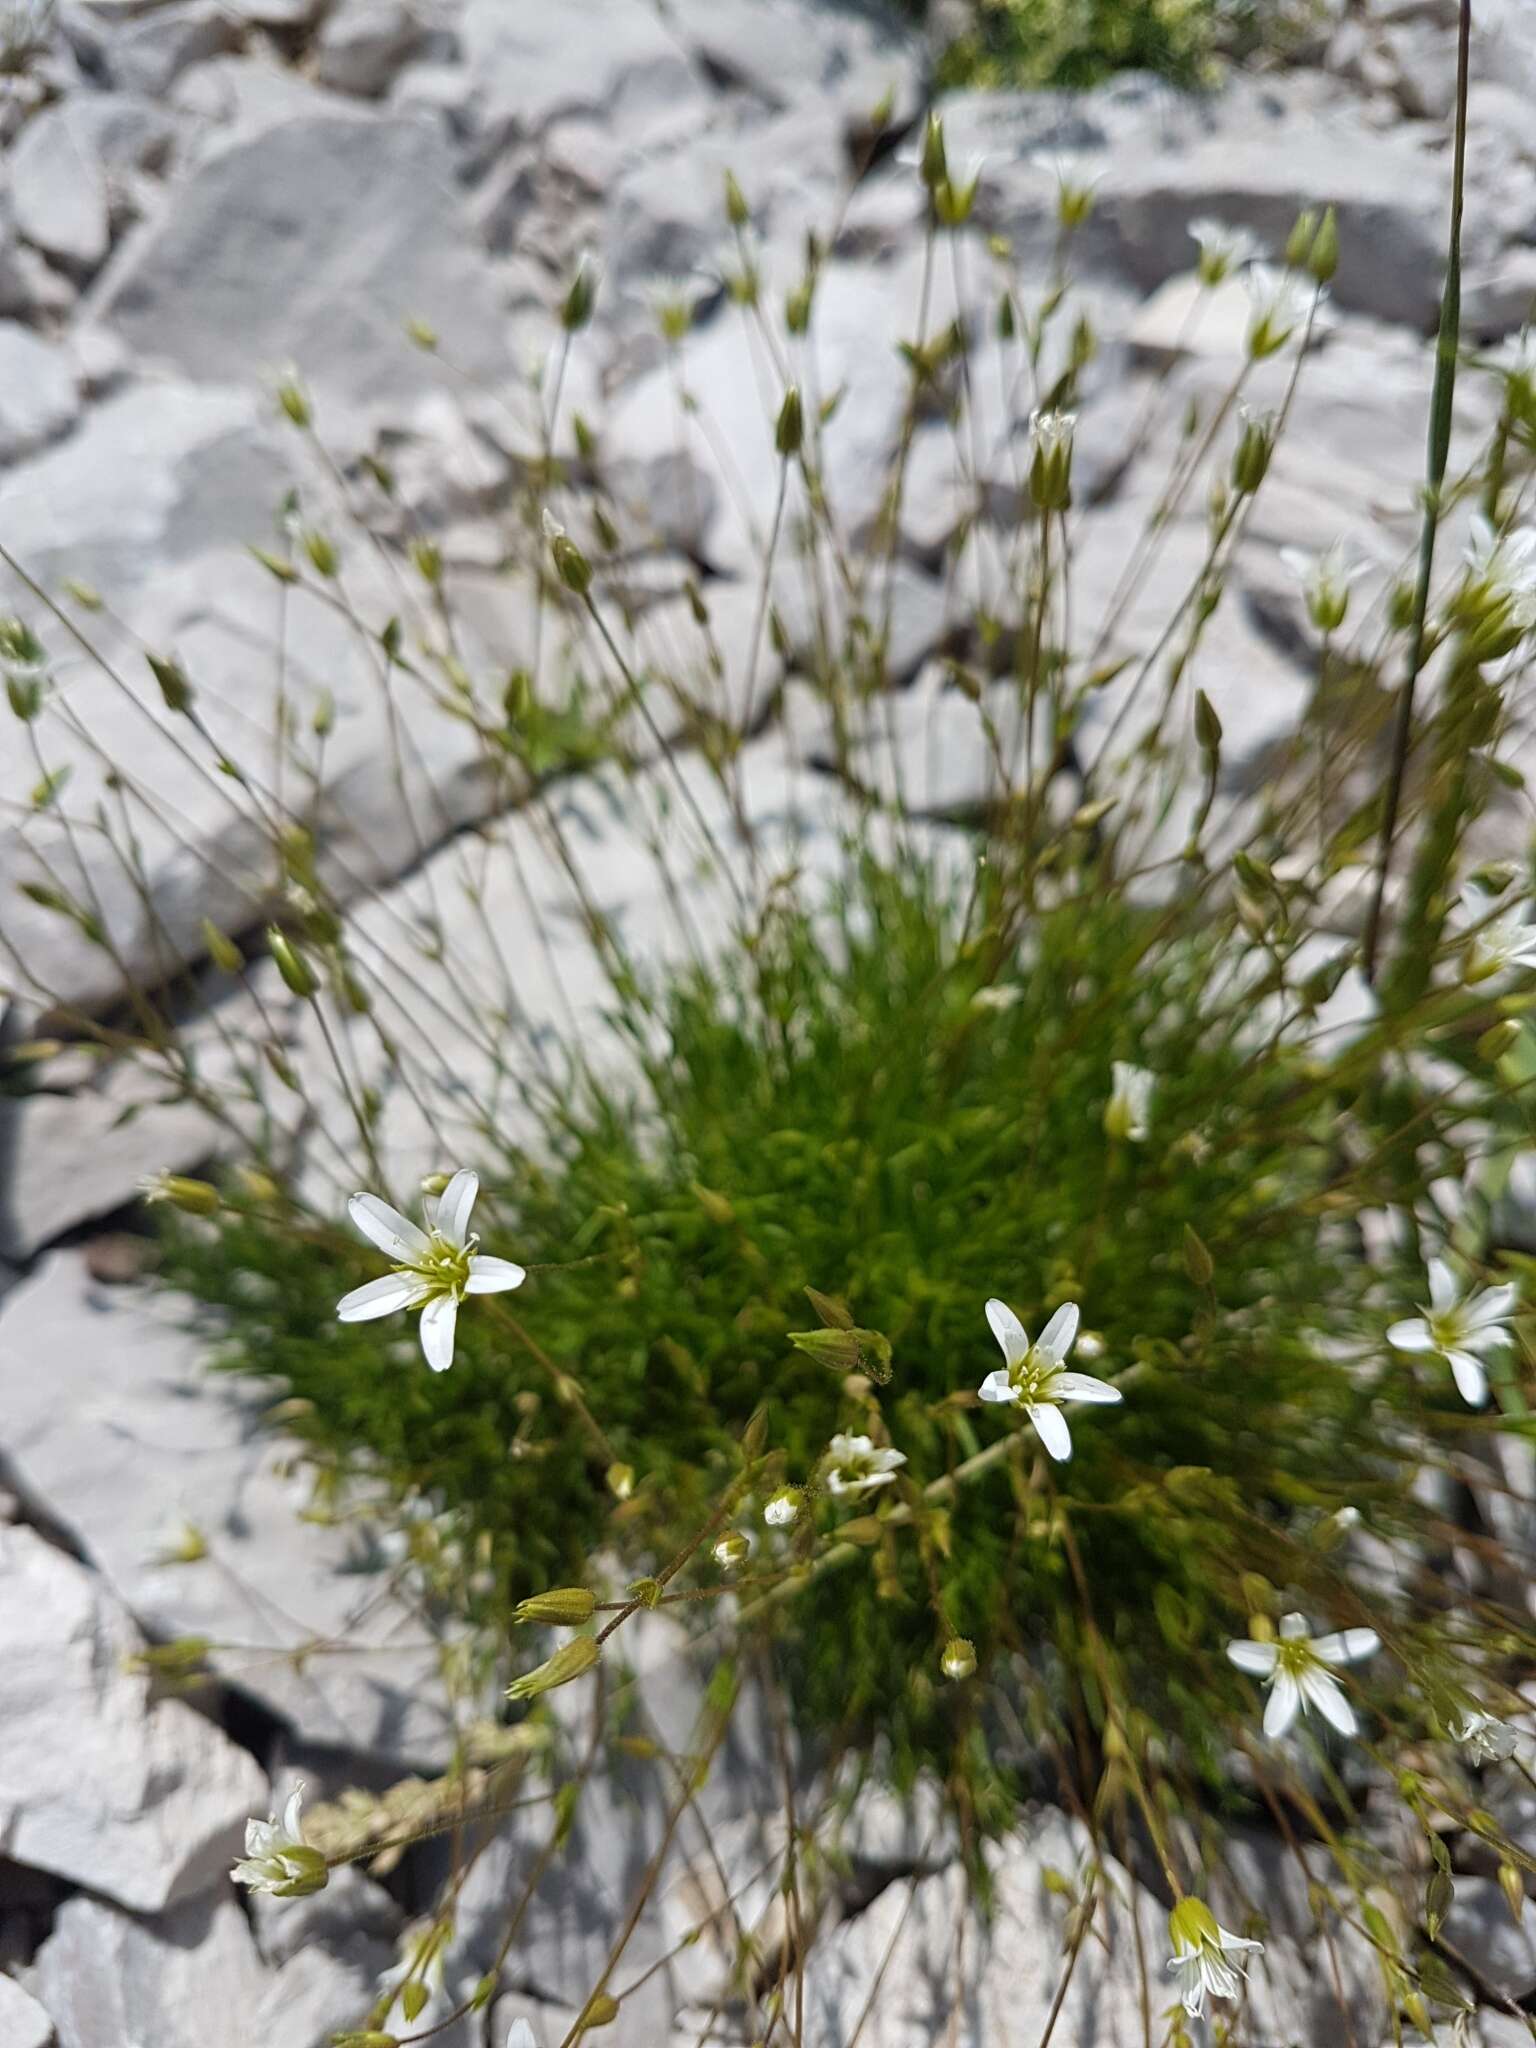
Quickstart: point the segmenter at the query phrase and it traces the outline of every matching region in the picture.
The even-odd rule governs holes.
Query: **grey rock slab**
[[[378,1978],[391,1961],[393,1949],[376,1947],[347,1961],[318,1948],[298,1953],[275,1973],[243,2023],[251,2030],[246,2038],[253,2043],[282,2043],[284,2048],[328,2048],[337,2033],[362,2026],[377,1995]],[[416,2024],[432,2023],[424,2010]]]
[[[132,1917],[84,1895],[66,1901],[30,1972],[28,1984],[54,2019],[60,2048],[123,2048],[132,2043],[153,2043],[155,2048],[251,2048],[251,2017],[266,1987],[265,1976],[237,1900],[228,1893],[187,1902],[151,1920]]]
[[[110,243],[109,205],[102,163],[77,101],[69,99],[46,108],[25,127],[11,154],[11,186],[16,225],[23,238],[65,267],[88,275],[106,256]]]
[[[107,1585],[26,1527],[0,1528],[0,1705],[8,1735],[0,1765],[0,1836],[11,1859],[59,1875],[137,1911],[154,1912],[221,1879],[241,1844],[246,1817],[264,1807],[267,1780],[254,1759],[190,1706],[176,1699],[153,1700],[149,1678],[129,1675],[123,1663],[143,1646],[138,1632]]]
[[[0,321],[0,465],[14,463],[62,435],[77,418],[81,403],[75,372],[67,353],[13,321]]]
[[[424,116],[367,112],[338,101],[336,110],[294,115],[250,134],[237,130],[172,188],[160,213],[126,242],[101,277],[93,311],[118,329],[140,356],[169,364],[196,381],[266,378],[292,364],[319,393],[357,407],[395,407],[444,382],[440,368],[405,337],[405,322],[424,317],[441,333],[444,353],[470,381],[493,379],[505,370],[499,315],[490,282],[473,249],[456,190],[450,148],[438,125]]]
[[[364,1875],[356,1864],[337,1866],[324,1890],[301,1899],[282,1899],[251,1892],[248,1901],[257,1945],[265,1961],[279,1968],[305,1953],[324,1953],[349,1965],[382,1969],[392,1962],[403,1919],[401,1909],[383,1887]]]
[[[364,98],[381,98],[429,35],[420,7],[407,0],[343,0],[325,15],[316,44],[316,76],[326,88]]]
[[[185,0],[185,4],[162,6],[115,27],[105,42],[105,62],[114,84],[153,97],[163,96],[186,70],[239,45],[243,27],[230,9],[217,0]]]
[[[11,1977],[0,1973],[0,2038],[8,2048],[53,2048],[56,2038],[53,2022],[42,2006]]]
[[[1338,206],[1340,262],[1331,290],[1339,305],[1428,331],[1437,316],[1448,171],[1443,159],[1406,142],[1366,134],[1336,114],[1331,119],[1279,117],[1239,142],[1224,134],[1181,153],[1152,157],[1111,155],[1096,193],[1095,211],[1085,234],[1085,251],[1149,288],[1189,266],[1189,221],[1202,214],[1248,228],[1279,250],[1302,207]],[[1468,263],[1483,257],[1474,228]]]
[[[915,102],[923,69],[919,41],[890,18],[810,4],[810,0],[673,0],[669,17],[681,41],[725,86],[749,93],[771,107],[780,108],[799,97],[834,106],[844,115],[866,115],[886,91],[893,95],[893,122],[901,124]],[[794,63],[786,65],[785,52],[793,49]]]
[[[282,1469],[287,1444],[261,1427],[258,1416],[276,1395],[271,1384],[209,1371],[217,1326],[192,1327],[193,1305],[169,1293],[101,1288],[90,1281],[80,1252],[51,1254],[0,1308],[0,1375],[8,1390],[2,1449],[24,1495],[72,1535],[144,1626],[158,1637],[202,1636],[232,1647],[211,1653],[222,1677],[260,1700],[310,1741],[416,1762],[436,1760],[449,1745],[450,1726],[421,1622],[388,1594],[380,1561],[345,1532],[299,1520],[309,1494],[302,1472]],[[210,1554],[195,1564],[161,1564],[169,1524],[183,1519],[204,1532]],[[296,1669],[287,1652],[315,1638],[354,1645],[333,1659],[317,1652]]]
[[[807,2039],[845,2041],[857,2030],[863,2048],[927,2048],[953,2027],[955,2039],[982,2042],[1033,2041],[1044,2029],[1060,1979],[1068,1901],[1047,1888],[1047,1868],[1075,1881],[1090,1850],[1086,1830],[1059,1814],[1038,1814],[994,1852],[998,1907],[989,1926],[969,1905],[967,1880],[959,1865],[917,1880],[898,1880],[811,1950],[805,1968]],[[1075,2043],[1136,2041],[1143,2038],[1143,1954],[1160,1959],[1166,1950],[1165,1910],[1110,1858],[1099,1858],[1104,1875],[1098,1890],[1094,1937],[1083,1943],[1060,2013],[1061,2039]],[[1163,2002],[1161,1984],[1153,1991],[1154,2009]]]
[[[216,1122],[196,1104],[156,1102],[157,1084],[151,1072],[125,1064],[113,1067],[95,1086],[72,1093],[41,1092],[0,1101],[0,1256],[22,1263],[69,1229],[117,1211],[136,1197],[143,1177],[158,1171],[187,1172],[218,1150],[222,1133]]]
[[[1506,1997],[1520,2001],[1536,1988],[1536,1938],[1528,1924],[1516,1924],[1496,1878],[1459,1876],[1454,1881],[1454,1899],[1444,1921],[1447,1940],[1465,1955],[1475,1968]]]

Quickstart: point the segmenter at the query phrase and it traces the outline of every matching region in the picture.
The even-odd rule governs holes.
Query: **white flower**
[[[1396,1322],[1387,1331],[1388,1340],[1395,1348],[1409,1352],[1438,1354],[1449,1361],[1458,1391],[1470,1406],[1481,1406],[1488,1398],[1488,1381],[1482,1358],[1489,1350],[1501,1348],[1512,1340],[1505,1324],[1515,1308],[1519,1290],[1511,1284],[1471,1292],[1462,1300],[1456,1279],[1445,1261],[1435,1258],[1427,1263],[1430,1304],[1419,1318]]]
[[[1270,1693],[1263,1721],[1264,1734],[1275,1739],[1287,1732],[1298,1711],[1313,1707],[1341,1734],[1354,1735],[1357,1725],[1351,1708],[1329,1667],[1340,1667],[1372,1655],[1379,1647],[1379,1636],[1370,1628],[1354,1628],[1309,1640],[1304,1616],[1294,1613],[1282,1618],[1278,1641],[1234,1640],[1227,1645],[1228,1659],[1243,1672],[1265,1679]]]
[[[1079,1308],[1069,1303],[1055,1311],[1036,1345],[1032,1343],[1015,1313],[998,1298],[986,1301],[986,1318],[1004,1354],[1007,1367],[990,1372],[979,1389],[979,1398],[988,1403],[1021,1405],[1049,1455],[1060,1462],[1071,1458],[1071,1435],[1060,1405],[1065,1402],[1118,1403],[1123,1398],[1118,1389],[1098,1378],[1062,1369],[1078,1329]]]
[[[1115,1061],[1112,1065],[1112,1092],[1104,1113],[1104,1128],[1110,1137],[1132,1142],[1145,1142],[1149,1134],[1151,1102],[1156,1076],[1149,1070],[1127,1062]]]
[[[289,1796],[280,1821],[275,1814],[265,1822],[248,1818],[245,1835],[245,1857],[233,1864],[233,1881],[280,1898],[307,1896],[324,1888],[329,1875],[323,1854],[303,1841],[301,1812],[304,1787],[301,1781]]]
[[[971,1000],[972,1007],[986,1011],[1006,1011],[1022,1000],[1023,990],[1018,984],[999,983],[989,985],[976,991]]]
[[[1199,248],[1198,272],[1202,282],[1214,286],[1245,264],[1263,257],[1266,253],[1263,244],[1247,229],[1232,226],[1209,217],[1203,217],[1189,222],[1188,232]]]
[[[1464,969],[1465,981],[1475,984],[1514,968],[1536,968],[1536,927],[1529,922],[1527,905],[1517,904],[1490,916],[1490,899],[1481,891],[1469,885],[1460,898],[1460,922],[1467,928],[1467,948]]]
[[[513,1262],[477,1253],[478,1238],[468,1232],[468,1223],[478,1192],[478,1176],[470,1169],[461,1169],[453,1175],[438,1200],[429,1231],[424,1231],[379,1197],[365,1192],[352,1195],[348,1212],[361,1232],[396,1261],[393,1272],[352,1291],[337,1304],[338,1317],[347,1322],[370,1320],[401,1310],[421,1308],[420,1337],[425,1360],[434,1371],[447,1370],[453,1362],[455,1327],[459,1304],[465,1295],[497,1293],[521,1286],[526,1270]]]
[[[1232,1957],[1261,1952],[1263,1945],[1256,1940],[1240,1937],[1221,1927],[1209,1909],[1200,1900],[1185,1898],[1170,1912],[1169,1929],[1174,1953],[1165,1967],[1177,1975],[1179,1997],[1187,2013],[1196,2018],[1203,2017],[1206,1997],[1236,2000],[1246,1968]]]
[[[1498,531],[1481,512],[1472,516],[1470,537],[1464,556],[1472,591],[1490,605],[1506,605],[1511,623],[1525,629],[1536,623],[1536,526]]]
[[[1245,272],[1244,283],[1253,304],[1253,314],[1248,333],[1248,349],[1251,356],[1260,357],[1275,353],[1298,327],[1305,316],[1313,288],[1294,272],[1280,270],[1269,264],[1255,263]]]
[[[1064,448],[1070,450],[1078,418],[1075,413],[1035,409],[1029,416],[1029,431],[1036,445],[1046,457],[1050,457]]]
[[[1468,1710],[1451,1725],[1450,1733],[1455,1741],[1467,1749],[1474,1763],[1506,1761],[1516,1752],[1520,1739],[1517,1731],[1496,1717],[1478,1710]]]
[[[1325,553],[1319,554],[1293,547],[1281,548],[1279,557],[1283,565],[1301,584],[1309,616],[1319,631],[1332,632],[1342,625],[1348,608],[1350,586],[1366,571],[1367,564],[1350,556],[1342,540],[1336,540]]]
[[[802,1496],[799,1489],[794,1487],[785,1487],[774,1494],[765,1505],[763,1511],[764,1520],[769,1526],[782,1527],[792,1525],[797,1518],[802,1504]]]
[[[894,1483],[897,1469],[906,1463],[905,1454],[888,1447],[877,1447],[867,1435],[848,1435],[839,1433],[832,1437],[827,1454],[827,1487],[835,1497],[853,1497],[873,1489]]]
[[[513,2020],[507,2039],[506,2048],[539,2048],[530,2024],[525,2017]]]

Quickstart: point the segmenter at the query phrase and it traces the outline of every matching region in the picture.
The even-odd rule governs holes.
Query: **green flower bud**
[[[339,558],[336,548],[327,536],[316,530],[307,530],[303,536],[304,549],[317,573],[328,581],[336,576],[339,565]]]
[[[435,542],[422,538],[413,542],[411,549],[411,559],[418,572],[426,583],[435,588],[441,583],[443,566],[441,550]]]
[[[149,1177],[142,1185],[143,1198],[150,1204],[165,1203],[186,1213],[207,1216],[217,1213],[221,1206],[219,1191],[206,1181],[168,1173],[161,1173]]]
[[[591,588],[592,575],[590,564],[575,543],[571,541],[563,528],[546,509],[543,515],[544,531],[558,575],[566,587],[578,596],[585,596]]]
[[[1241,496],[1251,496],[1256,492],[1266,476],[1274,447],[1275,425],[1273,418],[1267,415],[1244,414],[1231,472],[1233,488]]]
[[[6,692],[12,711],[21,722],[29,723],[37,716],[42,704],[42,681],[40,676],[8,674],[6,678]]]
[[[561,307],[561,323],[567,333],[574,333],[585,327],[591,319],[595,301],[596,275],[588,258],[584,254],[578,262],[576,271]]]
[[[180,664],[173,659],[147,654],[146,660],[159,686],[165,706],[173,713],[184,714],[190,710],[194,694],[191,684]]]
[[[200,923],[205,947],[210,958],[221,971],[230,974],[239,974],[245,965],[244,957],[234,942],[218,927],[205,917]]]
[[[554,1588],[520,1601],[514,1611],[514,1620],[518,1622],[576,1627],[590,1619],[595,1609],[595,1597],[590,1590],[578,1587]]]
[[[618,2000],[609,1993],[598,1993],[591,1998],[581,2014],[579,2025],[581,2030],[595,2029],[610,2025],[617,2017],[620,2009]]]
[[[571,1682],[592,1670],[601,1657],[599,1647],[594,1637],[582,1636],[565,1643],[545,1662],[513,1682],[507,1689],[507,1698],[515,1700],[528,1699]]]
[[[725,213],[729,224],[735,231],[746,227],[750,221],[750,211],[741,188],[733,172],[727,168],[724,174]]]
[[[267,934],[268,945],[285,985],[297,996],[308,999],[315,995],[319,987],[318,979],[302,955],[278,927],[269,927]]]
[[[280,409],[291,423],[300,428],[306,428],[311,424],[312,412],[308,398],[296,380],[289,378],[278,385],[276,395]]]
[[[1287,266],[1294,269],[1305,267],[1318,229],[1318,220],[1316,212],[1305,208],[1298,216],[1285,245],[1284,259]]]
[[[926,119],[920,157],[920,175],[930,194],[935,194],[948,180],[947,160],[942,121],[936,113],[930,112]]]
[[[1195,725],[1197,740],[1203,751],[1214,758],[1219,753],[1223,732],[1221,721],[1203,689],[1196,692]]]
[[[1325,211],[1307,256],[1306,267],[1315,281],[1320,284],[1328,284],[1337,272],[1339,253],[1338,227],[1336,210],[1331,204]]]
[[[775,445],[778,453],[788,460],[799,454],[803,441],[803,411],[798,386],[791,385],[785,392],[776,424]]]

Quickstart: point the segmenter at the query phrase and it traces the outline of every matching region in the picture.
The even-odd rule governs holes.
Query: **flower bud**
[[[167,709],[174,713],[183,714],[189,711],[193,701],[193,689],[181,665],[175,659],[146,654],[146,660],[158,684]]]
[[[791,385],[785,392],[776,424],[775,445],[778,453],[787,460],[799,454],[803,441],[803,411],[798,386]]]
[[[1223,730],[1220,719],[1204,690],[1196,692],[1195,727],[1198,743],[1203,751],[1214,758],[1219,753]]]
[[[803,1505],[803,1495],[800,1489],[788,1485],[775,1493],[764,1506],[764,1521],[774,1527],[790,1526],[797,1518]]]
[[[575,333],[587,325],[592,315],[595,299],[596,277],[589,259],[585,254],[579,260],[576,271],[561,307],[561,324],[567,333]]]
[[[575,1627],[590,1619],[595,1609],[595,1597],[590,1590],[578,1587],[554,1588],[520,1601],[514,1610],[514,1620],[518,1622]]]
[[[279,928],[270,926],[267,933],[268,946],[282,979],[291,992],[302,998],[312,998],[318,990],[318,979],[304,957]]]
[[[750,223],[750,211],[744,194],[733,172],[728,168],[724,174],[724,194],[726,218],[732,228],[739,231]]]
[[[142,1184],[143,1199],[152,1204],[166,1203],[186,1213],[207,1216],[217,1213],[222,1204],[218,1190],[206,1181],[168,1173],[149,1176]]]
[[[920,176],[931,195],[947,182],[948,175],[946,151],[942,121],[936,113],[930,112],[926,119],[920,157]]]
[[[1317,213],[1310,209],[1304,209],[1297,217],[1284,248],[1284,259],[1287,266],[1294,269],[1305,267],[1318,229]]]
[[[950,1639],[944,1646],[941,1657],[941,1667],[945,1676],[952,1681],[961,1682],[973,1675],[976,1669],[976,1657],[973,1643],[967,1639],[956,1637]]]
[[[617,1462],[608,1467],[605,1477],[607,1486],[616,1499],[622,1502],[628,1500],[633,1492],[635,1481],[634,1468],[627,1463]]]
[[[1317,283],[1327,285],[1337,272],[1339,253],[1338,229],[1336,209],[1331,204],[1325,211],[1306,258],[1306,268]]]
[[[245,965],[244,957],[235,943],[209,919],[205,918],[200,922],[205,948],[214,965],[226,974],[239,974]]]
[[[334,545],[326,535],[312,528],[303,534],[303,545],[310,561],[318,574],[329,581],[336,576],[339,565],[339,556]]]
[[[1514,1050],[1522,1035],[1523,1026],[1517,1018],[1505,1018],[1491,1027],[1478,1038],[1476,1049],[1479,1057],[1489,1064],[1495,1064]]]
[[[787,331],[792,335],[803,335],[808,331],[814,291],[813,281],[807,278],[788,293],[785,300],[785,321]]]
[[[437,350],[439,337],[436,330],[428,320],[418,316],[412,316],[405,321],[404,328],[405,334],[413,346],[426,353],[432,353]]]
[[[37,716],[42,704],[42,679],[36,675],[18,675],[13,673],[6,676],[6,690],[9,703],[14,714],[22,723],[29,723]]]
[[[572,1682],[593,1669],[600,1659],[599,1646],[593,1637],[581,1635],[564,1644],[545,1662],[513,1682],[507,1689],[506,1697],[515,1700],[527,1699]]]
[[[1272,416],[1244,413],[1231,473],[1233,487],[1241,496],[1251,496],[1258,490],[1267,473],[1274,446],[1275,424]]]
[[[546,508],[543,514],[543,528],[558,575],[566,587],[578,596],[585,596],[590,589],[592,574],[590,564],[575,543],[571,541],[565,530]]]
[[[597,1993],[589,2000],[580,2017],[579,2026],[581,2031],[600,2028],[610,2024],[617,2018],[620,2008],[618,1999],[607,1993]]]
[[[411,559],[417,571],[428,585],[435,588],[441,583],[443,566],[441,550],[435,542],[419,537],[411,546]]]
[[[722,1535],[713,1546],[713,1558],[721,1568],[729,1570],[737,1568],[749,1558],[752,1546],[750,1537],[745,1532],[731,1531]]]
[[[1220,1948],[1221,1931],[1211,1909],[1202,1901],[1193,1897],[1183,1897],[1170,1912],[1168,1924],[1170,1943],[1176,1953],[1194,1951],[1209,1947]]]
[[[289,377],[278,385],[276,395],[280,409],[291,423],[300,428],[306,428],[311,424],[312,412],[308,398],[296,380]]]
[[[1031,500],[1041,512],[1066,511],[1071,505],[1071,473],[1076,417],[1069,413],[1035,411],[1030,420],[1033,451],[1029,475]]]

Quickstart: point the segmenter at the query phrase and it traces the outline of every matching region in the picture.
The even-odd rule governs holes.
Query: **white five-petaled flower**
[[[1219,1925],[1209,1908],[1199,1899],[1183,1898],[1169,1915],[1169,1933],[1174,1952],[1165,1967],[1177,1975],[1179,1999],[1191,2017],[1202,2018],[1207,1996],[1231,2001],[1237,1998],[1246,1967],[1232,1958],[1262,1951],[1261,1941],[1237,1936]]]
[[[839,1433],[832,1437],[827,1454],[827,1488],[836,1497],[850,1497],[894,1483],[897,1469],[906,1463],[906,1455],[891,1447],[877,1447],[868,1435],[850,1435]]]
[[[1527,526],[1500,531],[1481,513],[1472,515],[1471,532],[1464,557],[1471,585],[1494,602],[1508,602],[1516,623],[1526,627],[1536,622],[1536,527]]]
[[[1149,1134],[1151,1103],[1156,1076],[1149,1070],[1125,1061],[1113,1061],[1112,1066],[1112,1091],[1104,1113],[1104,1128],[1110,1137],[1137,1143],[1145,1142]]]
[[[1340,1733],[1353,1736],[1357,1726],[1354,1714],[1331,1670],[1367,1658],[1379,1648],[1379,1636],[1370,1628],[1353,1628],[1311,1640],[1304,1616],[1294,1612],[1281,1619],[1278,1641],[1234,1640],[1226,1648],[1230,1661],[1247,1674],[1264,1679],[1270,1690],[1263,1721],[1264,1734],[1274,1739],[1286,1733],[1298,1711],[1313,1707]]]
[[[446,1371],[453,1363],[456,1316],[463,1296],[495,1293],[520,1287],[526,1277],[525,1268],[510,1261],[481,1254],[467,1225],[478,1193],[478,1176],[468,1168],[453,1174],[438,1200],[428,1230],[423,1230],[378,1196],[368,1193],[353,1194],[348,1205],[352,1219],[365,1236],[396,1261],[393,1272],[351,1291],[336,1306],[341,1321],[366,1321],[402,1310],[421,1308],[420,1339],[427,1364],[435,1371]]]
[[[1332,632],[1342,625],[1348,609],[1350,587],[1366,570],[1368,564],[1350,556],[1342,540],[1336,540],[1326,552],[1319,554],[1295,547],[1281,548],[1279,559],[1301,585],[1309,617],[1319,631]]]
[[[1449,1729],[1453,1739],[1467,1750],[1473,1763],[1506,1761],[1516,1752],[1520,1739],[1517,1731],[1495,1716],[1476,1709],[1462,1713]]]
[[[763,1510],[764,1521],[771,1527],[786,1527],[792,1525],[798,1516],[802,1505],[803,1496],[798,1488],[787,1486],[777,1491],[766,1503]]]
[[[1212,285],[1219,283],[1245,264],[1265,255],[1264,245],[1247,229],[1231,226],[1208,216],[1190,221],[1187,230],[1199,249],[1197,269],[1202,282]]]
[[[1459,920],[1467,930],[1464,978],[1473,985],[1514,968],[1536,968],[1536,926],[1528,921],[1528,906],[1518,903],[1490,916],[1490,898],[1470,884],[1461,894]]]
[[[978,1391],[983,1402],[1021,1405],[1049,1455],[1060,1462],[1072,1457],[1071,1433],[1060,1405],[1065,1402],[1118,1403],[1124,1398],[1117,1388],[1092,1376],[1063,1370],[1078,1328],[1079,1310],[1075,1303],[1061,1306],[1050,1319],[1038,1342],[1033,1344],[1013,1310],[994,1297],[986,1302],[986,1318],[1003,1352],[1006,1367],[989,1372]]]
[[[281,1819],[274,1814],[265,1822],[250,1818],[246,1822],[244,1858],[233,1864],[233,1881],[280,1898],[306,1896],[325,1888],[329,1873],[322,1853],[303,1840],[301,1812],[304,1788],[301,1781],[286,1800]]]
[[[1483,1357],[1489,1350],[1501,1348],[1512,1340],[1506,1324],[1515,1307],[1519,1292],[1512,1283],[1472,1292],[1463,1299],[1451,1269],[1443,1259],[1428,1261],[1429,1304],[1420,1317],[1394,1323],[1387,1331],[1388,1342],[1401,1351],[1438,1354],[1449,1361],[1458,1391],[1469,1406],[1481,1406],[1488,1398],[1488,1382]]]

